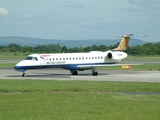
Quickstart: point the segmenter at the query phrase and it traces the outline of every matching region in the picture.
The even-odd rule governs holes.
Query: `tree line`
[[[3,52],[22,52],[39,53],[63,53],[61,52],[70,53],[81,52],[98,51],[106,51],[117,47],[119,43],[116,44],[112,46],[101,45],[99,46],[95,45],[84,47],[80,47],[68,48],[65,46],[61,46],[58,44],[39,45],[37,46],[32,47],[30,46],[22,46],[15,44],[11,44],[7,46],[0,46],[0,51]],[[128,47],[127,53],[130,55],[160,55],[160,42],[158,43],[147,43],[143,45],[131,46]]]

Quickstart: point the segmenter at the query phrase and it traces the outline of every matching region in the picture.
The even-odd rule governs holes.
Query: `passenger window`
[[[65,60],[65,58],[62,59]]]
[[[55,59],[58,60],[58,58]]]

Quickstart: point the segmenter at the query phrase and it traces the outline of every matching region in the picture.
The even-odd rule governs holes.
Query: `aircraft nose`
[[[17,67],[15,64],[14,69],[18,69],[18,65]]]
[[[18,70],[21,69],[23,64],[22,65],[23,61],[21,61],[17,63],[14,67],[14,69]]]

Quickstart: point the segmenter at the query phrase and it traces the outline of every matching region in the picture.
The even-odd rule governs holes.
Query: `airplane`
[[[28,55],[25,59],[17,63],[14,67],[15,70],[22,72],[22,77],[26,77],[27,76],[26,71],[32,69],[54,68],[60,68],[68,70],[70,70],[71,74],[74,75],[78,75],[78,71],[89,70],[91,70],[93,76],[97,76],[98,74],[96,67],[105,66],[120,66],[125,64],[117,64],[125,58],[127,57],[127,55],[126,50],[127,50],[130,38],[134,34],[126,34],[124,35],[123,35],[121,40],[117,48],[112,49],[104,52],[100,51],[92,51],[85,53],[58,53],[40,54],[32,54]]]

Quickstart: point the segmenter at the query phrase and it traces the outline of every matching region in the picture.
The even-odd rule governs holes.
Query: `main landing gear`
[[[93,76],[97,76],[98,74],[98,73],[95,68],[93,68],[91,69],[92,75]],[[76,70],[70,70],[73,76],[74,75],[78,75],[78,71]]]
[[[78,75],[78,71],[76,70],[70,70],[73,76],[74,75]]]
[[[91,69],[92,73],[92,76],[97,76],[98,74],[98,73],[95,68],[93,68]]]

